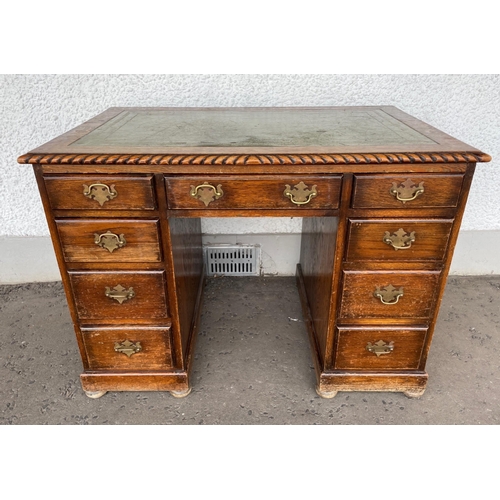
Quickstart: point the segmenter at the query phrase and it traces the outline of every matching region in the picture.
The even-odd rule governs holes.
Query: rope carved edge
[[[387,164],[410,163],[451,163],[474,162],[487,162],[492,159],[489,155],[482,153],[457,153],[453,152],[439,153],[391,153],[369,154],[336,154],[252,155],[157,155],[125,155],[95,154],[27,154],[18,158],[18,163],[25,164],[39,164],[62,165],[67,164],[108,165],[313,165],[336,164]]]

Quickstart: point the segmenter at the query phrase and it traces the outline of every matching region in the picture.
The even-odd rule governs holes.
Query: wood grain
[[[89,370],[141,371],[160,370],[167,370],[172,368],[172,360],[170,342],[170,327],[149,328],[139,327],[130,328],[120,327],[118,328],[82,328],[83,338],[89,361]],[[119,344],[126,340],[135,343],[140,342],[142,350],[128,357],[125,353],[114,351],[115,343]]]
[[[330,176],[318,177],[314,176],[300,177],[295,176],[285,177],[262,176],[248,177],[218,176],[192,177],[173,177],[167,176],[165,180],[167,189],[167,201],[170,209],[208,209],[212,210],[227,209],[280,209],[295,210],[299,215],[301,210],[321,208],[333,209],[338,207],[341,180],[341,176]],[[292,189],[302,181],[310,191],[316,185],[317,195],[304,205],[296,205],[287,197],[283,194],[287,184]],[[207,183],[216,188],[220,185],[223,193],[221,197],[209,202],[208,206],[199,198],[191,196],[191,188]],[[207,189],[208,193],[213,192]]]
[[[165,370],[165,371],[118,372],[114,371],[105,372],[103,371],[87,371],[81,374],[80,378],[83,390],[88,391],[183,391],[189,389],[188,376],[186,372],[175,372]]]
[[[197,314],[196,308],[198,293],[203,276],[203,254],[201,236],[201,219],[177,218],[170,218],[169,221],[173,267],[174,271],[182,342],[182,352],[185,357],[190,343],[190,338],[194,329],[194,324]]]
[[[386,328],[340,328],[338,332],[335,367],[340,370],[370,370],[378,372],[400,370],[414,370],[418,369],[426,334],[428,328],[406,328],[402,329]],[[393,351],[387,354],[376,355],[366,349],[368,343],[374,344],[381,340],[388,344],[393,341]]]
[[[152,187],[152,175],[140,176],[88,176],[82,175],[68,176],[64,175],[54,176],[45,175],[44,179],[52,209],[57,210],[76,210],[80,209],[103,210],[152,210],[156,208]],[[117,193],[116,197],[105,202],[102,206],[95,200],[84,196],[84,185],[90,186],[98,183],[114,186]]]
[[[440,275],[439,271],[431,272],[409,271],[378,272],[370,271],[363,272],[344,271],[342,302],[339,314],[339,319],[344,322],[355,323],[362,319],[379,320],[395,322],[399,319],[411,319],[414,323],[427,322],[432,315],[436,292],[436,288]],[[396,304],[386,305],[373,295],[377,287],[384,288],[390,284],[397,289],[403,288],[404,294]]]
[[[423,371],[409,371],[405,373],[397,373],[383,372],[375,373],[365,372],[338,371],[338,372],[322,373],[318,385],[318,392],[326,393],[340,391],[373,391],[396,392],[405,392],[409,390],[415,390],[424,391],[428,380],[428,374]]]
[[[330,320],[329,313],[332,290],[332,278],[338,221],[337,217],[311,217],[303,219],[300,259],[301,280],[304,287],[304,293],[312,323],[312,328],[321,363],[323,364],[327,347],[327,341]]]
[[[382,151],[377,153],[370,153],[370,148],[364,147],[366,154],[348,152],[341,154],[322,153],[312,154],[306,152],[295,154],[274,154],[270,152],[264,155],[252,154],[161,154],[61,154],[57,155],[33,154],[24,155],[18,158],[18,163],[24,164],[61,165],[119,165],[123,164],[130,165],[297,165],[314,165],[385,164],[451,163],[478,162],[491,162],[491,156],[478,152],[431,151],[390,153]]]
[[[161,262],[162,256],[159,239],[159,227],[158,220],[130,220],[118,219],[56,219],[57,228],[61,242],[64,256],[67,262],[96,262],[100,263],[113,262],[133,263],[150,262]],[[101,235],[109,231],[118,236],[123,235],[127,244],[121,248],[116,248],[111,252],[95,244],[95,234]]]
[[[389,219],[373,220],[349,219],[349,237],[346,255],[346,260],[351,261],[358,260],[403,261],[442,261],[445,256],[453,221],[444,219],[429,220],[415,219]],[[415,240],[410,247],[396,250],[393,246],[384,242],[384,237],[387,231],[391,236],[402,228],[407,234],[415,232]]]
[[[448,207],[457,207],[458,200],[463,179],[463,175],[411,174],[407,176],[399,175],[377,175],[355,175],[352,208],[378,208],[397,209],[407,211],[419,208]],[[403,203],[390,193],[394,183],[398,186],[409,180],[417,186],[423,183],[424,192],[413,200]]]
[[[43,164],[43,170],[48,174],[77,173],[91,175],[133,175],[139,173],[200,176],[211,175],[292,175],[339,175],[351,173],[370,174],[378,172],[406,175],[421,173],[462,173],[466,171],[468,163],[464,162],[452,163],[395,163],[385,164],[351,163],[336,163],[312,164],[298,163],[279,163],[271,165],[259,163],[255,164],[221,165],[209,163],[187,164],[94,164]]]
[[[150,271],[146,272],[132,271],[113,272],[81,271],[69,271],[69,275],[75,300],[76,307],[80,321],[104,324],[154,324],[169,318],[166,300],[165,271]],[[121,303],[105,295],[106,286],[112,289],[118,285],[128,290],[132,287],[135,293],[134,297]]]

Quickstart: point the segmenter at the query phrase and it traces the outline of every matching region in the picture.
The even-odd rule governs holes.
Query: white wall
[[[0,282],[12,282],[12,274],[20,276],[15,266],[23,265],[22,280],[35,281],[48,279],[37,273],[37,266],[26,269],[27,255],[23,255],[23,248],[33,247],[14,237],[48,237],[48,231],[31,168],[16,164],[17,157],[74,127],[111,106],[315,106],[338,105],[393,105],[418,118],[491,155],[492,163],[478,165],[462,227],[464,233],[481,230],[482,238],[499,238],[494,232],[500,230],[500,173],[498,169],[500,154],[500,75],[0,75],[0,238],[0,252],[8,246],[11,258],[0,257]],[[301,230],[297,219],[253,219],[241,224],[241,219],[207,219],[202,222],[205,234],[235,234],[254,233],[257,240],[261,234],[295,234]],[[489,269],[488,273],[500,273],[500,260],[484,247],[491,246],[486,244],[474,249],[476,256],[485,266],[473,267],[466,257],[454,272],[467,274],[482,273],[481,268]],[[474,235],[460,239],[458,251],[465,256],[472,250],[466,242],[479,241]]]

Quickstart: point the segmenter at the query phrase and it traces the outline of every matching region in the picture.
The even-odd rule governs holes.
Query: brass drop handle
[[[104,203],[117,197],[118,194],[116,190],[114,184],[109,186],[105,184],[99,183],[94,183],[89,186],[85,184],[83,184],[84,189],[83,193],[85,197],[95,200],[103,207]]]
[[[127,291],[122,285],[117,285],[112,289],[109,287],[105,287],[105,296],[115,300],[121,304],[125,301],[132,299],[136,294],[131,286]]]
[[[109,251],[111,253],[116,249],[124,247],[126,244],[126,240],[124,234],[117,235],[108,230],[102,234],[94,233],[94,243],[98,246]]]
[[[114,351],[122,353],[126,355],[130,358],[132,355],[142,351],[142,347],[140,342],[134,343],[128,340],[121,342],[115,342],[114,347]]]
[[[398,186],[396,182],[393,182],[390,190],[390,194],[394,196],[397,200],[402,202],[403,204],[407,202],[415,199],[419,196],[424,193],[423,181],[417,186],[410,180],[412,179],[407,179],[407,180]]]
[[[213,201],[218,199],[222,197],[224,193],[222,189],[222,185],[218,183],[217,187],[213,186],[206,181],[203,184],[196,186],[191,185],[190,195],[195,198],[197,198],[204,203],[206,207]]]
[[[293,190],[290,185],[286,184],[285,189],[283,193],[284,196],[289,198],[291,202],[297,205],[304,205],[310,202],[312,198],[316,197],[317,195],[316,185],[313,185],[311,189],[308,189],[308,186],[302,181],[294,186]]]
[[[383,239],[383,242],[391,246],[396,250],[403,250],[411,248],[412,243],[415,242],[415,231],[408,233],[401,228],[397,232],[392,234],[388,231],[385,231]]]
[[[369,342],[366,347],[366,350],[374,354],[378,357],[385,354],[390,354],[394,349],[394,342],[389,342],[388,344],[381,339],[373,344]]]
[[[398,289],[391,285],[381,288],[377,286],[373,296],[377,298],[385,305],[393,305],[398,303],[400,297],[402,297],[404,293],[403,286]]]

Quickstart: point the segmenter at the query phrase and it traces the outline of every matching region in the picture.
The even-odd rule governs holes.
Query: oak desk
[[[416,398],[424,392],[427,380],[425,366],[439,307],[476,162],[488,162],[491,157],[392,107],[350,107],[336,108],[112,108],[67,133],[19,158],[19,162],[33,165],[57,257],[83,363],[82,386],[89,397],[100,397],[107,391],[168,391],[181,398],[191,391],[189,379],[204,281],[200,217],[303,217],[300,262],[297,266],[297,281],[316,368],[318,395],[331,398],[339,391],[401,391]]]

